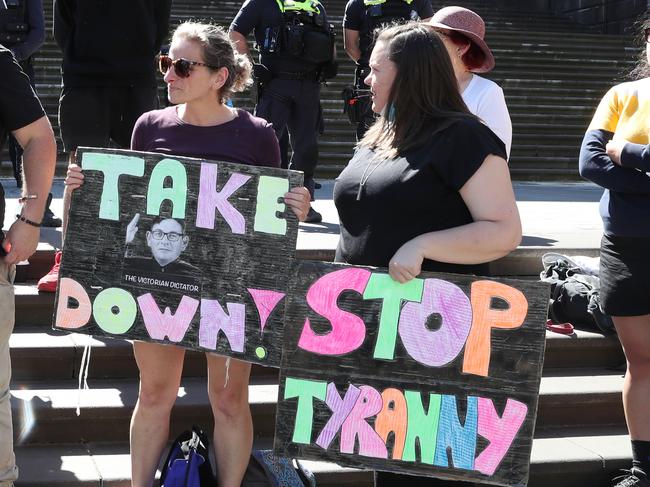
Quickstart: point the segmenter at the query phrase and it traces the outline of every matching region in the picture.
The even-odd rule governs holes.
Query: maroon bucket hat
[[[495,60],[491,51],[484,40],[485,32],[485,25],[483,19],[476,13],[468,9],[457,6],[450,6],[438,10],[428,23],[433,26],[438,28],[457,32],[465,36],[473,43],[480,48],[484,55],[483,63],[478,67],[470,70],[479,73],[484,73],[493,69],[495,65]]]

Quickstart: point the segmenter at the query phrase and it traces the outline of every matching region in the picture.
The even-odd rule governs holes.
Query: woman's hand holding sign
[[[310,200],[311,198],[309,192],[306,187],[294,187],[289,192],[285,193],[284,198],[285,204],[292,209],[292,210],[296,215],[299,221],[304,221],[310,208]]]
[[[66,176],[64,183],[70,190],[74,190],[78,188],[83,184],[84,180],[84,176],[82,170],[80,166],[76,164],[69,164]]]

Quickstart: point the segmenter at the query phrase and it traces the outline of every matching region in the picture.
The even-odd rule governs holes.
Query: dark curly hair
[[[636,80],[650,77],[650,64],[648,63],[647,54],[646,29],[650,29],[650,16],[646,15],[635,24],[636,37],[635,35],[635,47],[639,48],[638,60],[634,68],[630,73],[630,78]]]

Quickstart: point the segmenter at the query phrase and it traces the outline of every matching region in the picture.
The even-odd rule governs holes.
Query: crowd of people
[[[462,7],[447,7],[434,12],[429,0],[348,0],[343,23],[344,47],[356,66],[352,96],[362,107],[354,121],[358,141],[354,155],[335,183],[334,196],[341,232],[335,261],[387,268],[393,280],[404,283],[427,271],[488,275],[488,263],[513,251],[521,240],[521,226],[508,167],[513,132],[503,92],[497,84],[478,75],[494,68],[495,59],[485,40],[485,24],[479,15]],[[64,239],[71,193],[83,185],[84,175],[74,156],[78,146],[119,147],[260,166],[285,167],[304,171],[304,186],[290,190],[283,199],[300,221],[317,222],[322,218],[313,208],[319,135],[323,122],[319,85],[338,74],[334,34],[323,5],[315,0],[246,0],[227,30],[208,23],[184,22],[174,30],[167,53],[158,54],[168,38],[171,0],[112,0],[108,2],[54,0],[54,37],[63,54],[59,121],[64,149],[70,155],[64,196],[63,233]],[[650,262],[643,256],[650,237],[650,203],[650,152],[647,113],[650,72],[647,49],[635,73],[639,79],[613,87],[603,99],[586,134],[580,154],[580,174],[606,189],[600,206],[605,229],[600,252],[603,310],[612,316],[628,361],[623,398],[633,452],[633,469],[616,483],[617,487],[650,486],[650,424],[644,416],[650,394],[650,312],[648,299]],[[52,129],[29,79],[29,59],[43,39],[28,39],[20,31],[0,41],[0,142],[10,133],[23,167],[16,172],[23,190],[21,210],[3,237],[0,277],[0,487],[12,486],[18,475],[13,452],[9,394],[10,368],[8,340],[13,328],[13,265],[34,253],[46,212],[57,153]],[[140,373],[139,397],[132,418],[130,436],[133,487],[151,486],[169,433],[170,415],[181,379],[184,348],[136,341],[132,347]],[[253,426],[248,399],[249,363],[207,354],[207,386],[215,422],[213,437],[220,486],[239,487],[252,449]],[[187,244],[182,222],[162,217],[147,232],[147,242],[159,267],[175,263],[156,258],[156,245],[176,246],[178,258]],[[0,16],[22,14],[27,34],[43,30],[41,0],[0,0]],[[375,485],[460,485],[431,478],[403,478],[397,474],[377,473]],[[255,81],[259,95],[254,115],[231,105],[232,94],[248,89]],[[167,107],[159,109],[154,68],[155,59],[167,87]],[[56,291],[60,253],[51,272],[38,283],[41,291]],[[253,33],[260,59],[253,59],[247,39]],[[645,43],[650,42],[649,20],[642,30]],[[137,214],[126,231],[137,232]],[[4,195],[0,195],[0,215],[4,215]],[[288,160],[286,143],[293,149]]]

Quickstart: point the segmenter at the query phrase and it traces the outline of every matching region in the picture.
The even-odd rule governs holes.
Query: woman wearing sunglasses
[[[636,80],[616,85],[603,98],[584,137],[580,154],[580,174],[605,189],[600,204],[600,211],[604,226],[600,255],[601,304],[604,312],[611,315],[627,359],[627,368],[623,388],[623,401],[626,419],[632,445],[633,466],[629,472],[618,480],[617,487],[650,487],[650,422],[648,416],[650,400],[650,260],[647,256],[650,243],[650,114],[650,19],[646,19],[640,34],[644,48],[640,61],[631,76]]]
[[[131,149],[247,164],[280,167],[280,154],[277,140],[271,124],[244,111],[228,107],[226,102],[234,92],[241,91],[251,85],[251,65],[247,58],[236,53],[225,31],[216,26],[189,22],[180,25],[173,34],[169,55],[160,57],[160,67],[167,85],[168,97],[173,106],[143,114],[136,123],[132,138]],[[132,487],[151,487],[169,433],[170,412],[178,394],[185,350],[181,347],[134,341],[134,353],[140,373],[139,397],[131,421]],[[251,364],[211,354],[206,354],[208,369],[208,391],[215,422],[214,441],[220,487],[239,487],[249,460],[253,437],[253,426],[248,400],[248,384]],[[308,212],[310,195],[305,187],[295,188],[285,195],[285,201],[302,222]],[[76,189],[84,178],[77,166],[69,170],[66,183]]]

